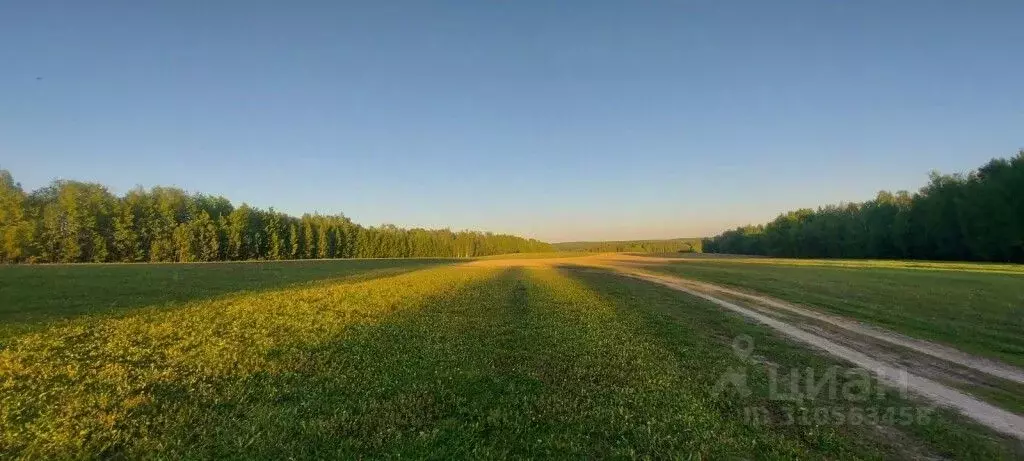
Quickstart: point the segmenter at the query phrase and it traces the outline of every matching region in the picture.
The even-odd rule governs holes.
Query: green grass
[[[984,272],[1018,274],[1024,274],[1024,264],[976,262],[964,262],[909,260],[834,259],[819,259],[775,258],[755,256],[705,253],[665,253],[649,254],[635,253],[639,256],[651,256],[695,260],[710,260],[723,263],[750,264],[762,264],[774,266],[797,266],[802,267],[813,266],[859,268],[880,268],[967,272]]]
[[[376,276],[412,270],[452,261],[435,259],[368,259],[364,260],[340,260],[177,264],[140,264],[0,265],[0,343],[13,336],[44,328],[55,322],[86,315],[117,314],[143,307],[172,305],[192,300],[205,299],[248,291],[270,290],[297,284],[359,276]]]
[[[580,251],[557,251],[553,252],[525,253],[519,253],[495,255],[473,258],[480,260],[532,259],[540,259],[563,258],[589,256],[593,254]]]
[[[896,262],[754,259],[693,259],[656,267],[660,271],[679,276],[748,289],[819,309],[879,325],[912,336],[947,344],[969,352],[1024,366],[1024,273],[1017,273],[1019,265],[997,265],[999,272],[988,270],[994,265],[961,263]]]
[[[783,368],[823,370],[836,364],[704,302],[665,288],[592,270],[535,268],[507,269],[447,266],[373,278],[346,279],[183,301],[176,309],[139,309],[114,317],[85,315],[15,338],[0,354],[0,457],[52,458],[87,457],[237,458],[241,459],[422,457],[447,458],[567,457],[730,458],[899,458],[914,456],[991,459],[1019,457],[1013,445],[941,411],[913,424],[788,424],[780,416],[817,410],[902,408],[911,405],[890,391],[864,401],[839,398],[792,402],[769,399],[769,361]],[[714,391],[715,383],[730,369],[749,374],[750,395]],[[752,337],[758,362],[737,358],[729,345],[738,334]],[[773,418],[752,422],[743,411],[763,407]]]

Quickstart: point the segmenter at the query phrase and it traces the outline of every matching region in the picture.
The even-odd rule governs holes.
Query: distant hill
[[[702,238],[677,238],[675,239],[651,240],[598,241],[581,241],[556,243],[552,245],[559,251],[610,252],[668,253],[685,252],[702,252]]]

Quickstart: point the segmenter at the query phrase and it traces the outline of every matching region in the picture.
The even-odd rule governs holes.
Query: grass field
[[[487,256],[473,258],[480,260],[494,260],[517,259],[541,259],[564,258],[580,257],[592,255],[591,253],[576,251],[557,251],[553,252],[525,253],[506,254]]]
[[[761,258],[685,259],[658,267],[663,272],[684,277],[748,289],[875,324],[913,336],[951,345],[966,351],[1024,366],[1024,265],[894,261],[792,260]]]
[[[261,291],[305,283],[398,273],[437,264],[450,263],[456,260],[428,259],[368,259],[364,260],[341,260],[182,264],[0,265],[0,343],[14,335],[47,327],[55,322],[82,316],[95,316],[121,313],[142,307],[160,307],[193,300],[206,299],[249,291]]]
[[[220,279],[201,292],[165,285],[161,290],[126,287],[126,280],[147,280],[130,270],[149,271],[153,266],[78,266],[75,285],[63,285],[66,298],[87,300],[63,320],[11,334],[0,355],[0,457],[58,458],[71,457],[257,458],[322,457],[449,457],[852,458],[943,458],[1008,459],[1021,456],[1019,444],[990,434],[943,411],[928,411],[890,391],[864,398],[829,396],[792,402],[772,398],[771,375],[792,370],[824,370],[837,364],[706,303],[668,289],[590,269],[464,267],[456,264],[433,267],[427,261],[392,261],[386,267],[356,260],[302,263],[269,263],[259,270],[296,272],[287,283],[253,281],[256,276],[212,275],[220,271],[248,272],[242,265],[169,266],[194,271],[188,280]],[[2,296],[19,304],[0,312],[0,319],[18,318],[59,305],[56,297],[12,295],[6,285]],[[910,420],[825,422],[805,416],[827,412],[879,414],[894,408],[915,410]],[[60,266],[18,273],[21,283],[59,284]],[[747,376],[748,393],[715,390],[723,375],[738,370]],[[122,289],[133,297],[114,312],[88,307],[90,297],[109,304]],[[736,354],[730,344],[743,334],[752,338],[754,360]],[[768,419],[750,418],[750,408],[763,410]],[[839,375],[841,385],[856,384],[856,377]],[[92,290],[75,295],[73,286]]]
[[[653,254],[633,253],[639,256],[658,257],[665,257],[683,260],[712,260],[716,262],[728,262],[742,264],[760,264],[774,266],[865,268],[909,269],[914,270],[1002,273],[1017,274],[1024,274],[1024,264],[971,262],[907,260],[834,259],[773,258],[769,257],[704,253],[661,253]]]

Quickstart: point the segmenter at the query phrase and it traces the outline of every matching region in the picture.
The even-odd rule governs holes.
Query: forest
[[[595,253],[618,252],[647,253],[682,253],[701,252],[702,238],[678,238],[676,239],[608,241],[581,241],[556,243],[552,245],[557,249],[563,251],[595,252]]]
[[[960,260],[1003,262],[1024,262],[1024,149],[1009,159],[998,158],[967,174],[931,174],[929,183],[917,192],[879,192],[875,199],[860,203],[848,203],[786,212],[767,224],[743,226],[704,240],[704,251],[709,252],[808,258],[850,258]]]
[[[392,225],[369,227],[358,225],[343,215],[306,214],[295,217],[270,209],[264,210],[243,204],[237,207],[224,197],[190,193],[171,187],[135,188],[118,197],[99,184],[64,180],[55,181],[48,186],[26,193],[7,170],[0,170],[0,262],[14,263],[139,262],[184,262],[348,258],[421,257],[467,257],[511,253],[552,251],[550,244],[516,236],[482,232],[399,228]]]

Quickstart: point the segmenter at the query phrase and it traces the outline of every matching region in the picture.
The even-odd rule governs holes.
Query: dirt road
[[[954,409],[968,417],[998,432],[1024,440],[1024,417],[977,398],[957,388],[1006,388],[1008,381],[1011,393],[1017,384],[1024,384],[1024,370],[966,353],[950,347],[910,337],[845,318],[830,315],[760,294],[672,276],[645,270],[645,266],[676,260],[619,255],[597,255],[573,258],[475,261],[471,265],[502,266],[571,266],[594,267],[614,271],[622,275],[662,285],[703,299],[769,327],[792,339],[815,348],[870,372],[889,385],[906,390],[935,404]]]

